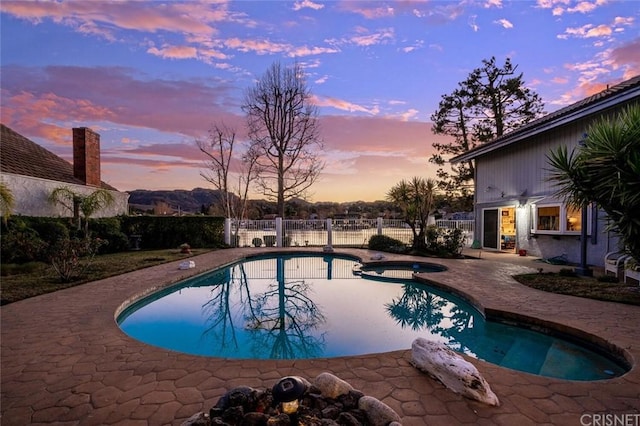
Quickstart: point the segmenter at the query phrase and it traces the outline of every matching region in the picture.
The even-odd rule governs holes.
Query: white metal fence
[[[406,244],[412,244],[413,234],[408,225],[403,220],[383,219],[342,219],[310,220],[294,220],[277,218],[273,220],[252,220],[240,221],[227,219],[225,223],[225,241],[228,245],[236,247],[285,246],[338,246],[361,247],[367,246],[370,237],[376,235],[385,235],[401,241]],[[473,241],[473,221],[463,220],[439,220],[434,224],[439,228],[464,230],[468,245]]]

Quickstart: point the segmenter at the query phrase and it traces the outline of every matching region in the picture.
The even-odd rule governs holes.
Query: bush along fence
[[[383,235],[399,241],[406,245],[411,245],[413,236],[412,231],[404,221],[395,219],[342,219],[308,220],[275,218],[275,220],[244,220],[224,219],[224,241],[226,245],[233,247],[276,247],[299,246],[323,246],[366,247],[371,237],[377,235]],[[433,225],[439,229],[460,229],[464,235],[465,245],[470,245],[473,240],[473,220],[448,220],[444,221],[436,220]]]
[[[185,243],[194,248],[215,248],[224,246],[223,235],[224,218],[207,216],[166,217],[162,216],[124,216],[94,219],[89,219],[89,235],[82,229],[78,229],[72,218],[58,218],[19,216],[13,215],[3,224],[0,236],[0,251],[2,263],[23,263],[31,261],[49,261],[53,254],[59,254],[67,250],[78,251],[76,247],[87,246],[87,240],[91,240],[92,253],[97,254],[113,253],[136,249],[176,249]]]

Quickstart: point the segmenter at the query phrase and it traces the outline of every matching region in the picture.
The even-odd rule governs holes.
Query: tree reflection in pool
[[[118,316],[117,321],[122,330],[132,337],[148,344],[190,354],[239,359],[297,359],[356,355],[408,349],[415,338],[423,337],[444,342],[455,351],[509,368],[546,376],[577,380],[599,380],[621,375],[627,370],[611,358],[565,340],[519,327],[488,321],[472,306],[456,296],[407,279],[370,280],[356,272],[357,259],[336,255],[287,254],[253,257],[190,279],[147,297],[125,308]]]

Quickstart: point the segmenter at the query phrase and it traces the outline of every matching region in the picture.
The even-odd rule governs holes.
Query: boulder
[[[375,398],[370,396],[364,396],[359,399],[358,408],[366,413],[367,419],[372,426],[386,426],[393,422],[397,422],[400,423],[401,419],[399,415],[391,408],[387,405]]]
[[[318,375],[315,379],[313,385],[320,390],[322,396],[329,398],[336,399],[338,396],[346,394],[353,390],[353,387],[347,382],[330,373],[325,372]]]
[[[418,337],[412,344],[412,364],[418,369],[427,373],[441,382],[448,388],[468,398],[476,400],[492,406],[499,406],[499,401],[484,378],[478,371],[474,365],[467,361],[461,356],[441,343]]]

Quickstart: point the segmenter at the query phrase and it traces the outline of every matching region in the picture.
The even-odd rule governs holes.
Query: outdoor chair
[[[609,272],[613,273],[615,277],[619,278],[622,277],[623,270],[625,266],[625,261],[629,256],[623,253],[617,252],[610,252],[605,255],[604,259],[604,263],[605,275]]]

